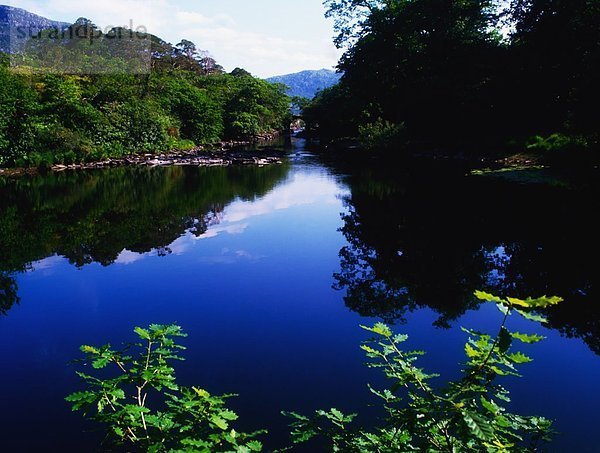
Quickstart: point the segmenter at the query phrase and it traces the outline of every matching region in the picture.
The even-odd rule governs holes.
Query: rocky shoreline
[[[201,146],[185,151],[177,150],[156,154],[133,154],[120,158],[111,158],[101,161],[86,162],[74,164],[59,164],[51,166],[48,170],[56,172],[92,169],[100,169],[129,166],[161,167],[172,166],[192,166],[205,167],[228,166],[263,166],[283,163],[284,153],[268,148],[261,150],[241,150],[242,147],[255,144],[258,142],[224,142],[211,149],[206,149]],[[39,168],[0,168],[0,176],[18,176],[39,173]]]

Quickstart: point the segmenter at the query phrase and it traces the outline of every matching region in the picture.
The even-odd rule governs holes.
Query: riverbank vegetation
[[[60,62],[74,61],[73,47],[87,45],[87,41],[61,45],[43,40],[34,42],[19,56],[11,56],[23,60],[17,69],[11,68],[8,55],[0,55],[0,166],[44,166],[53,164],[100,160],[135,153],[153,153],[175,149],[185,149],[232,139],[248,139],[282,130],[289,126],[289,99],[284,92],[284,87],[263,81],[240,69],[228,74],[207,54],[187,40],[174,46],[157,37],[149,35],[152,56],[148,73],[129,73],[121,71],[119,66],[130,54],[121,57],[113,49],[97,64],[104,68],[103,73],[69,73],[68,66],[62,67]],[[72,26],[74,36],[94,36],[94,45],[102,50],[104,34],[89,21],[81,19]],[[32,65],[45,55],[51,55],[57,66],[51,71],[37,71]]]
[[[307,123],[319,126],[319,134],[330,140],[346,137],[358,138],[366,148],[397,148],[409,144],[421,151],[441,151],[446,154],[471,154],[479,155],[524,151],[552,160],[558,157],[588,161],[591,152],[598,152],[600,131],[594,108],[600,101],[600,89],[596,80],[600,65],[600,3],[592,0],[515,0],[511,1],[477,0],[450,2],[439,0],[326,0],[327,14],[334,19],[337,31],[336,44],[346,50],[337,68],[344,73],[340,84],[322,92],[303,110]]]
[[[552,422],[541,417],[516,415],[508,410],[509,392],[498,382],[499,378],[519,377],[518,367],[533,360],[514,348],[515,344],[535,344],[543,340],[543,336],[509,331],[509,321],[514,314],[534,322],[546,322],[537,312],[562,302],[558,297],[531,299],[502,298],[483,292],[475,292],[476,299],[496,304],[502,315],[499,332],[495,335],[464,329],[469,338],[465,346],[467,361],[463,366],[463,377],[441,387],[429,383],[439,375],[429,374],[417,366],[416,361],[424,352],[402,350],[408,336],[395,335],[389,327],[380,323],[365,329],[375,337],[361,345],[370,361],[368,366],[382,371],[392,384],[386,389],[368,388],[378,399],[381,412],[387,414],[381,426],[375,429],[352,427],[357,415],[345,415],[335,408],[328,411],[320,410],[311,418],[295,413],[283,413],[292,419],[292,443],[301,444],[317,438],[325,438],[331,451],[357,452],[406,451],[536,451],[542,442],[550,441]],[[225,406],[226,396],[214,396],[204,389],[182,387],[176,382],[174,363],[182,359],[181,353],[185,348],[176,342],[184,335],[180,326],[151,325],[147,329],[136,327],[137,342],[120,351],[107,346],[81,346],[85,361],[97,376],[78,372],[86,388],[67,397],[74,410],[80,410],[107,429],[107,445],[143,451],[234,451],[241,452],[262,451],[264,445],[256,438],[267,431],[248,434],[236,431],[232,426],[239,416]]]

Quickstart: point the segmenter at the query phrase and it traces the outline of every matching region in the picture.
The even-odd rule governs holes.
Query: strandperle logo
[[[151,71],[152,42],[146,26],[136,24],[134,20],[123,26],[108,26],[101,28],[86,19],[80,19],[72,25],[62,27],[52,26],[43,29],[37,24],[19,23],[18,19],[9,20],[9,24],[1,33],[9,36],[10,60],[11,67],[15,70],[43,73],[76,74],[147,74]]]
[[[24,42],[30,39],[71,40],[75,39],[88,40],[92,43],[96,40],[103,39],[135,39],[144,40],[148,39],[148,32],[146,27],[141,25],[134,28],[134,23],[131,19],[128,25],[120,26],[109,26],[102,29],[95,27],[90,29],[88,24],[77,25],[63,28],[53,27],[42,29],[38,26],[18,26],[14,27],[15,32],[11,33],[16,39]]]

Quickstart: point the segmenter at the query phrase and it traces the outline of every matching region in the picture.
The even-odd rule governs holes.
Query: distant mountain
[[[325,69],[319,70],[308,70],[297,73],[273,77],[266,80],[272,83],[281,83],[289,87],[288,94],[291,96],[297,96],[312,99],[316,94],[319,91],[337,84],[341,77],[341,74]]]
[[[64,29],[71,24],[51,20],[29,12],[23,9],[4,5],[0,5],[0,52],[8,53],[13,50],[19,47],[14,45],[16,43],[20,44],[24,43],[23,37],[35,34],[42,30],[52,28]],[[13,44],[11,47],[11,35],[13,40]]]

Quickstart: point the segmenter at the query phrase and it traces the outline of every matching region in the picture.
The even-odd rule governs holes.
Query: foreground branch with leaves
[[[516,415],[508,411],[504,404],[510,402],[508,390],[495,382],[499,376],[519,376],[516,366],[533,361],[530,357],[514,349],[514,343],[536,343],[543,340],[542,336],[509,331],[506,323],[514,313],[536,322],[546,321],[535,311],[560,303],[562,299],[554,297],[522,300],[510,298],[504,299],[478,291],[475,296],[481,300],[496,303],[503,317],[500,329],[496,337],[472,330],[462,329],[470,336],[465,348],[468,359],[461,380],[452,381],[438,389],[428,383],[439,375],[429,374],[414,364],[423,351],[405,351],[399,346],[409,338],[405,335],[394,335],[390,328],[383,324],[363,328],[376,336],[361,347],[372,361],[367,366],[382,370],[393,382],[390,388],[381,390],[369,388],[379,399],[387,415],[382,427],[372,430],[351,427],[357,414],[346,415],[338,410],[319,411],[311,418],[295,413],[284,413],[294,419],[292,437],[295,444],[303,443],[319,436],[329,440],[333,451],[356,452],[435,451],[480,451],[484,452],[535,451],[541,442],[550,440],[551,422],[541,417]]]
[[[235,432],[229,425],[239,417],[225,406],[225,400],[230,396],[214,396],[202,389],[181,387],[176,383],[175,372],[171,362],[183,360],[178,353],[185,348],[173,339],[186,336],[179,326],[151,325],[148,329],[136,328],[135,332],[141,341],[126,348],[122,351],[115,351],[109,345],[101,347],[85,346],[80,347],[86,357],[85,361],[96,370],[104,370],[110,366],[117,373],[115,377],[102,379],[83,373],[77,373],[87,385],[87,390],[71,394],[66,400],[72,404],[73,410],[82,410],[93,420],[107,426],[106,443],[131,450],[153,452],[174,451],[241,452],[262,451],[262,444],[254,438],[262,432],[248,434]]]
[[[353,426],[357,414],[347,415],[336,409],[317,411],[314,417],[307,417],[294,412],[283,412],[292,419],[292,442],[298,444],[320,439],[328,442],[332,451],[355,452],[438,451],[477,451],[486,452],[535,451],[542,442],[550,440],[552,423],[543,417],[514,415],[504,406],[510,402],[508,390],[496,382],[498,377],[519,376],[517,366],[533,361],[530,357],[515,349],[515,343],[533,344],[543,340],[543,336],[509,331],[507,322],[515,314],[534,322],[546,322],[537,312],[562,302],[558,297],[531,299],[500,298],[483,292],[476,292],[478,299],[496,304],[502,315],[501,326],[496,336],[464,329],[469,336],[465,349],[468,359],[464,366],[462,378],[442,386],[432,386],[429,381],[439,376],[427,373],[415,364],[422,351],[404,351],[400,346],[409,338],[405,335],[395,335],[389,327],[381,323],[362,328],[376,336],[361,346],[370,360],[368,367],[379,369],[393,382],[387,389],[368,388],[377,396],[386,416],[379,428],[369,429]],[[180,387],[176,382],[172,362],[182,360],[178,353],[184,348],[173,339],[185,336],[179,326],[152,325],[148,329],[136,328],[135,332],[141,341],[120,352],[107,347],[81,346],[87,362],[96,370],[116,371],[116,377],[100,378],[78,372],[88,388],[67,397],[74,410],[83,410],[91,419],[107,426],[107,443],[122,448],[153,452],[171,451],[234,452],[262,451],[263,445],[255,438],[266,431],[248,434],[235,432],[229,425],[239,417],[225,406],[226,396],[213,396],[203,389]]]

